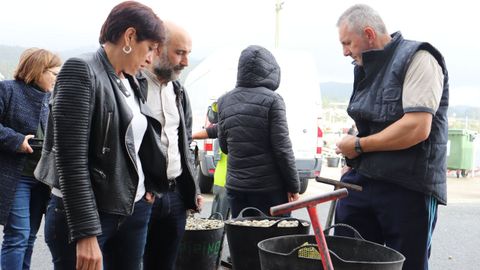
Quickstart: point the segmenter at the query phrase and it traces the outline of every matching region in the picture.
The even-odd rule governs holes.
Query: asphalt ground
[[[457,178],[455,173],[451,172],[448,178],[448,206],[440,206],[438,210],[438,220],[433,237],[432,248],[432,252],[430,260],[430,269],[437,270],[476,270],[480,269],[480,252],[478,251],[480,244],[480,175],[472,177],[471,175],[465,178]],[[36,270],[41,270],[54,269],[51,260],[51,256],[44,240],[43,225],[39,232],[33,255],[31,269]],[[306,192],[302,197],[313,196],[311,195],[327,192],[333,190],[332,186],[316,182],[312,179]],[[322,170],[321,176],[334,179],[339,179],[340,175],[340,168],[330,168],[325,166]],[[205,200],[205,205],[203,211],[199,215],[202,217],[208,217],[210,213],[211,204],[213,197],[211,194],[204,194]],[[321,224],[324,224],[328,211],[328,202],[317,206],[318,214]],[[301,219],[309,220],[306,209],[299,209],[292,213],[293,217]],[[0,241],[2,240],[4,227],[0,226]],[[222,257],[228,256],[228,250],[224,250]]]

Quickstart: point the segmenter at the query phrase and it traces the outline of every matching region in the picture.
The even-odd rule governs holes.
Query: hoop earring
[[[122,48],[122,49],[125,54],[127,54],[131,53],[132,49],[132,47],[128,45],[127,45]]]

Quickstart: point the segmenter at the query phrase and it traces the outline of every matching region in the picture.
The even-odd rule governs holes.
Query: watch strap
[[[355,142],[355,152],[359,154],[362,154],[363,152],[363,150],[360,144],[360,138],[358,137],[356,137]]]

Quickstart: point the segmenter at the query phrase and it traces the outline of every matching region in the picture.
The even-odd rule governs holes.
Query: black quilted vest
[[[364,66],[355,66],[355,73],[354,88],[349,104],[348,113],[355,121],[359,132],[358,136],[362,137],[377,133],[401,118],[404,114],[402,103],[403,82],[406,72],[415,53],[420,50],[425,50],[432,54],[443,69],[444,79],[444,86],[439,108],[433,118],[431,131],[428,139],[405,150],[364,153],[354,160],[348,162],[361,174],[376,180],[391,182],[412,190],[435,196],[441,204],[446,204],[447,199],[446,188],[446,156],[448,136],[448,127],[447,116],[449,89],[448,82],[448,75],[444,60],[440,52],[428,43],[417,42],[404,39],[399,31],[392,35],[392,41],[382,50],[367,51],[363,55]]]

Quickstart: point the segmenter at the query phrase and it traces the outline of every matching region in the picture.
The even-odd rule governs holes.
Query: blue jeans
[[[129,216],[123,216],[99,212],[102,229],[102,234],[96,237],[103,255],[103,269],[106,270],[120,269],[129,270],[141,269],[141,265],[147,232],[148,222],[151,212],[151,204],[143,199],[135,203],[133,215]],[[45,239],[52,255],[52,260],[56,270],[74,270],[76,261],[76,242],[68,243],[68,227],[66,222],[63,204],[63,199],[53,195],[47,210],[45,228]]]
[[[30,269],[30,265],[33,248],[36,237],[46,205],[48,201],[50,192],[48,187],[31,177],[22,176],[17,184],[14,198],[6,224],[4,228],[4,234],[1,253],[1,269],[10,270]]]
[[[163,194],[161,198],[156,198],[155,200],[149,225],[149,229],[145,251],[144,260],[144,270],[171,270],[175,269],[175,264],[181,241],[185,231],[186,219],[186,208],[178,191],[171,191]]]
[[[355,171],[351,170],[341,177],[343,182],[359,185],[363,187],[363,191],[349,191],[348,196],[338,201],[335,214],[335,222],[348,224],[357,229],[365,239],[395,249],[406,257],[402,270],[427,270],[430,251],[430,244],[437,217],[437,201],[431,196],[404,188],[398,185],[365,177]],[[352,236],[351,232],[340,228],[335,228],[335,235]]]

